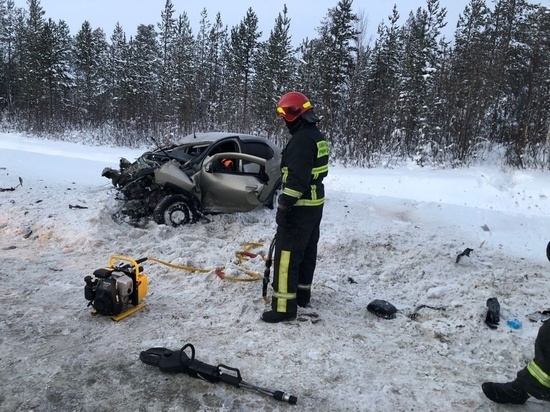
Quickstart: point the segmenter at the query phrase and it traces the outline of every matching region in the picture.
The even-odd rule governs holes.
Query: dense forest
[[[167,0],[156,25],[139,25],[135,34],[128,36],[119,24],[108,37],[102,28],[92,28],[86,20],[76,34],[72,36],[66,22],[47,19],[39,0],[28,0],[26,9],[17,8],[12,0],[0,0],[0,129],[63,138],[86,135],[103,144],[137,146],[170,140],[195,131],[219,130],[261,134],[282,145],[289,135],[274,110],[278,97],[290,90],[300,90],[312,100],[330,143],[332,160],[342,164],[368,167],[413,159],[419,163],[458,167],[478,162],[497,147],[505,163],[511,167],[550,169],[550,9],[524,0],[471,0],[460,15],[453,39],[447,39],[440,33],[447,23],[446,12],[438,0],[426,0],[426,4],[402,19],[397,8],[378,27],[376,38],[367,40],[365,19],[353,12],[353,0],[337,0],[318,27],[317,37],[302,39],[298,46],[288,33],[292,23],[286,5],[276,18],[267,40],[261,41],[257,15],[251,7],[238,25],[228,28],[217,13],[213,18],[204,8],[195,34],[187,13],[176,14],[171,0]]]

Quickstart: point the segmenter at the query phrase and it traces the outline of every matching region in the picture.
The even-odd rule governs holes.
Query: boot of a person
[[[261,315],[261,319],[265,322],[270,323],[276,323],[289,320],[293,320],[296,318],[297,314],[294,312],[278,312],[271,310],[266,312],[265,312]]]
[[[311,298],[311,290],[307,289],[298,289],[297,294],[297,305],[304,308],[308,306]]]
[[[486,397],[494,402],[501,404],[524,404],[530,396],[516,385],[515,382],[501,383],[486,382],[482,384],[482,389]]]

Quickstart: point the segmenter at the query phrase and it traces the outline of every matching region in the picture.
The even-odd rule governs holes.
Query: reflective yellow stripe
[[[288,298],[284,297],[288,292],[288,274],[290,259],[290,251],[282,250],[280,259],[279,264],[277,288],[277,291],[274,295],[275,297],[280,294],[281,298],[277,298],[277,312],[287,312],[287,302]]]
[[[298,200],[295,204],[295,206],[319,206],[323,204],[324,204],[324,198],[320,199],[312,200],[306,199],[302,199]]]
[[[282,182],[285,184],[288,176],[288,169],[287,167],[283,167],[281,170],[282,176]]]
[[[287,195],[291,197],[297,198],[299,199],[302,195],[302,193],[298,191],[285,187],[282,193]]]
[[[323,165],[325,166],[316,167],[312,169],[312,174],[314,179],[316,179],[318,178],[320,174],[325,173],[325,172],[328,173],[328,169],[329,169],[328,165]]]
[[[317,199],[317,186],[315,185],[311,185],[311,196],[310,196],[312,201],[318,200]]]
[[[328,173],[329,168],[328,164],[326,165],[312,168],[311,174],[315,179],[319,177],[319,175],[326,172]],[[286,180],[288,176],[288,172],[289,172],[287,167],[283,167],[281,170],[283,183],[287,181]]]
[[[530,361],[527,367],[529,369],[528,370],[533,377],[542,385],[548,388],[550,388],[550,376],[543,371],[534,361]]]
[[[297,295],[296,293],[283,293],[275,292],[274,291],[273,296],[279,299],[283,299],[288,300],[296,299]]]

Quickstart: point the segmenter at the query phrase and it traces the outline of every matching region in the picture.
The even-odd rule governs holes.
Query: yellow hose
[[[224,267],[219,267],[214,270],[217,276],[228,281],[241,282],[259,281],[262,277],[261,274],[247,269],[242,266],[242,262],[247,260],[251,257],[256,257],[257,255],[250,252],[251,248],[263,246],[263,243],[255,242],[248,242],[243,245],[244,251],[237,251],[235,254],[239,261],[238,266],[242,267],[242,272],[250,278],[241,278],[229,276],[226,276],[224,272]],[[153,261],[158,263],[175,269],[204,273],[209,273],[213,270],[211,269],[200,268],[182,265],[178,265],[171,263],[152,257],[147,257],[147,260]],[[265,256],[261,258],[265,260]]]
[[[204,273],[208,273],[212,270],[209,269],[199,268],[181,265],[178,265],[163,261],[159,259],[152,257],[147,257],[147,260],[155,261],[156,262],[175,269],[185,270],[190,271],[194,271]]]

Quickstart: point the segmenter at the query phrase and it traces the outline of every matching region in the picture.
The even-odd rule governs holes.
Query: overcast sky
[[[317,28],[329,10],[338,4],[338,0],[302,0],[293,2],[286,0],[243,0],[238,2],[229,0],[206,0],[200,1],[172,0],[176,16],[186,12],[196,35],[200,20],[200,14],[203,9],[207,10],[210,20],[214,21],[216,14],[220,12],[223,24],[230,28],[240,23],[245,16],[248,8],[252,8],[259,18],[259,30],[263,32],[261,40],[267,39],[278,15],[286,3],[291,21],[290,29],[294,43],[298,44],[304,39],[317,37]],[[135,35],[138,24],[155,24],[159,22],[161,13],[167,0],[41,0],[40,3],[45,12],[45,17],[55,21],[64,20],[69,26],[73,35],[77,33],[85,20],[89,21],[93,28],[102,28],[109,39],[117,22],[119,22],[128,36]],[[379,23],[388,18],[395,3],[401,16],[401,25],[405,22],[410,12],[426,5],[426,0],[354,0],[353,5],[354,12],[364,15],[367,19],[369,36],[374,36]],[[440,6],[446,8],[448,25],[444,30],[445,37],[452,39],[458,16],[471,0],[440,0]],[[532,3],[540,4],[550,7],[550,0],[532,0]],[[27,8],[27,0],[14,0],[18,7]],[[487,4],[492,5],[493,0],[488,0]]]

